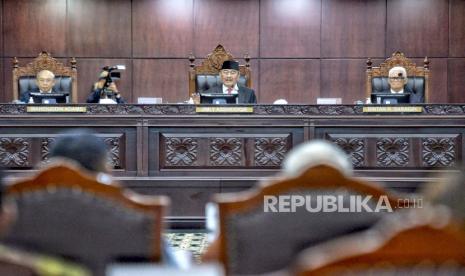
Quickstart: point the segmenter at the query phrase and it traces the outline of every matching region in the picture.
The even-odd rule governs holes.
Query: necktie
[[[228,87],[227,90],[227,94],[231,94],[233,89],[230,87]]]

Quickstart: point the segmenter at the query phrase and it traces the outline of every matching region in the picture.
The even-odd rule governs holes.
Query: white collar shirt
[[[390,90],[392,94],[403,94],[404,92],[404,90],[403,89],[399,91],[397,91],[397,92],[391,89],[392,90]]]
[[[232,92],[231,90],[231,94],[238,94],[238,91],[239,89],[237,84],[235,84],[235,87],[234,85]],[[228,91],[228,87],[223,84],[222,86],[223,94],[229,94]]]

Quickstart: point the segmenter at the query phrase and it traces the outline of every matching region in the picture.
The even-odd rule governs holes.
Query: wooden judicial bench
[[[37,163],[47,162],[50,145],[61,131],[76,128],[89,128],[98,133],[104,140],[110,152],[109,161],[113,167],[113,173],[121,183],[143,194],[162,194],[170,196],[172,204],[169,219],[174,227],[203,227],[204,207],[214,193],[236,191],[246,189],[264,177],[271,177],[277,173],[287,152],[298,144],[311,139],[327,139],[337,144],[350,154],[357,176],[363,176],[400,191],[412,191],[425,182],[433,180],[439,170],[453,170],[453,166],[463,161],[463,137],[465,133],[465,105],[440,104],[436,105],[418,105],[414,107],[362,105],[267,105],[224,107],[185,105],[40,105],[0,104],[0,163],[7,168],[13,178],[25,176],[36,168]]]

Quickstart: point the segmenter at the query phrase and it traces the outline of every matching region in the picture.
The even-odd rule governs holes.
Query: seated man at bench
[[[68,94],[59,91],[55,91],[54,86],[56,82],[54,73],[48,70],[42,70],[36,74],[36,82],[38,89],[37,91],[31,90],[23,93],[20,98],[20,102],[31,103],[68,103]]]

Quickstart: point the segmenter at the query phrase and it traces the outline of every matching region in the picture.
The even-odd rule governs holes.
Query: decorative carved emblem
[[[0,138],[0,163],[5,166],[11,166],[20,167],[29,166],[29,162],[28,158],[30,151],[30,143],[27,139],[21,138]]]
[[[107,137],[109,138],[104,138],[104,141],[107,147],[108,151],[108,161],[107,159],[108,165],[109,163],[112,168],[121,168],[120,153],[120,138],[118,137]]]
[[[282,161],[283,160],[288,148],[287,145],[287,138],[255,138],[255,147],[254,151],[255,153],[255,157],[254,161],[256,166],[280,166]]]
[[[171,137],[166,139],[165,147],[166,155],[165,164],[171,166],[187,166],[196,165],[198,156],[198,143],[197,139],[189,138],[175,138]]]
[[[216,166],[238,166],[242,165],[242,148],[243,146],[241,140],[237,138],[210,138],[210,161],[211,165]]]
[[[41,157],[42,163],[48,163],[49,161],[49,156],[50,148],[52,143],[55,142],[55,138],[43,138],[41,142]]]
[[[21,104],[0,104],[0,114],[22,114],[26,113],[26,106]]]
[[[117,104],[119,105],[88,105],[88,109],[87,113],[90,114],[114,114],[118,115],[139,114],[143,114],[144,112],[143,108],[137,105]]]
[[[425,76],[425,72],[428,72],[422,67],[417,67],[416,64],[409,59],[401,52],[396,51],[392,55],[392,56],[380,64],[378,68],[373,67],[372,75],[375,77],[383,76],[387,76],[390,69],[395,66],[400,66],[404,67],[407,71],[407,76]],[[426,57],[425,59],[425,67],[429,62]]]
[[[455,156],[456,152],[455,139],[451,138],[422,138],[422,158],[424,166],[441,166],[446,167],[455,165]]]
[[[334,143],[344,150],[347,154],[351,156],[353,166],[356,167],[364,166],[365,164],[365,141],[364,139],[356,138],[332,138],[332,142]]]
[[[463,114],[464,112],[464,108],[463,110],[461,106],[447,105],[433,105],[429,106],[425,106],[424,109],[427,114],[439,115],[456,114]]]
[[[406,166],[409,161],[408,150],[409,152],[409,144],[408,139],[404,138],[381,138],[383,139],[378,139],[376,144],[377,148],[376,154],[378,166],[393,167],[402,166]]]
[[[205,60],[200,65],[196,67],[196,71],[206,74],[217,74],[221,68],[224,61],[233,59],[233,56],[225,50],[225,49],[222,45],[218,45],[212,52],[213,53],[208,54]]]
[[[71,60],[71,67],[66,67],[65,65],[54,58],[47,52],[41,52],[32,62],[23,67],[18,67],[18,60],[15,58],[13,62],[18,76],[31,75],[36,75],[40,71],[45,69],[54,72],[55,75],[64,75],[76,77],[76,71],[72,69],[75,69],[76,61],[73,57]]]
[[[350,106],[330,105],[320,105],[322,106],[318,106],[318,109],[321,114],[334,115],[338,115],[347,114],[351,115],[356,113],[356,110],[357,106]]]

